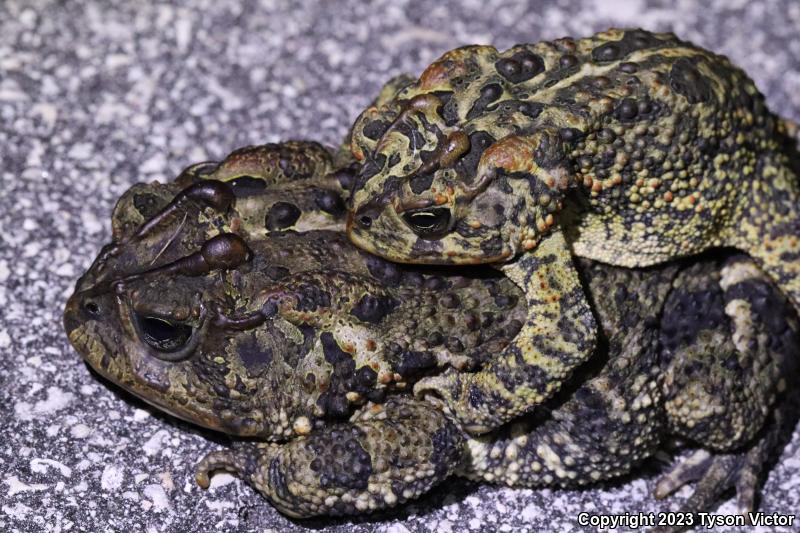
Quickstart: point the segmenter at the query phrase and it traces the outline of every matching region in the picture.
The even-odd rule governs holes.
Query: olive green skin
[[[452,372],[417,383],[416,390],[440,397],[469,433],[482,434],[535,409],[560,390],[573,371],[589,360],[598,340],[598,324],[572,261],[575,256],[623,267],[650,266],[728,246],[746,252],[800,309],[800,180],[797,173],[796,147],[787,124],[769,111],[751,79],[727,59],[668,34],[632,29],[613,29],[585,38],[521,44],[501,52],[490,46],[466,46],[447,52],[390,99],[364,110],[352,129],[352,152],[362,166],[351,196],[348,236],[358,247],[393,261],[410,264],[495,265],[524,291],[529,313],[519,334],[505,351],[494,354],[489,364],[469,379]]]
[[[358,251],[343,236],[345,212],[332,197],[344,198],[356,168],[337,167],[329,153],[317,144],[296,142],[240,149],[220,163],[189,166],[172,184],[136,185],[121,197],[112,216],[114,238],[79,282],[66,307],[64,321],[69,339],[88,364],[106,378],[166,412],[208,428],[264,441],[210,454],[198,465],[197,482],[207,487],[209,472],[227,468],[248,480],[282,512],[294,517],[365,513],[416,498],[451,475],[516,486],[579,486],[625,474],[674,436],[690,439],[701,448],[689,473],[680,465],[655,487],[661,497],[702,473],[704,481],[686,509],[707,511],[726,488],[736,485],[742,508],[752,508],[759,473],[774,444],[798,347],[798,324],[786,300],[746,256],[728,254],[648,269],[623,269],[585,260],[577,262],[603,341],[590,360],[546,406],[549,415],[523,417],[501,430],[471,438],[437,398],[412,395],[413,383],[448,371],[467,376],[487,365],[486,354],[502,350],[514,339],[528,311],[521,291],[510,280],[482,269],[433,271],[396,265]],[[190,339],[169,350],[147,338],[147,316],[192,329]]]

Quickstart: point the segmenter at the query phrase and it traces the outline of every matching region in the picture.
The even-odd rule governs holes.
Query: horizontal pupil
[[[153,348],[159,351],[168,352],[176,350],[182,347],[191,336],[193,331],[192,327],[184,324],[175,324],[163,319],[155,317],[143,317],[137,316],[143,339],[148,344]]]
[[[144,328],[146,331],[147,335],[156,341],[163,341],[173,337],[176,332],[176,327],[165,320],[156,318],[149,317],[144,319]]]
[[[430,213],[417,213],[411,216],[415,224],[426,227],[433,227],[436,223],[437,215]]]

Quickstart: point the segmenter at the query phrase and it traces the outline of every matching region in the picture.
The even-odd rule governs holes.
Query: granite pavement
[[[674,31],[682,37],[729,56],[755,79],[774,111],[800,120],[800,3],[795,0],[625,1],[558,0],[553,2],[376,0],[310,1],[267,0],[162,2],[5,0],[0,7],[0,424],[0,531],[192,532],[197,531],[376,531],[380,532],[467,531],[580,531],[578,512],[615,513],[676,509],[689,488],[662,503],[649,496],[661,464],[651,464],[621,482],[583,491],[506,489],[450,480],[427,497],[388,514],[351,520],[295,522],[280,515],[252,489],[227,474],[215,476],[211,490],[203,491],[193,482],[192,467],[206,452],[226,446],[225,439],[167,417],[102,382],[85,367],[68,343],[61,326],[61,310],[76,280],[110,236],[109,214],[116,198],[136,181],[168,180],[189,163],[223,156],[237,146],[306,137],[335,146],[384,81],[401,72],[417,73],[444,51],[463,44],[490,43],[502,48],[518,43],[568,35],[580,37],[614,25]],[[800,507],[800,430],[796,430],[766,481],[761,510],[795,514]],[[718,512],[734,512],[734,503],[728,500]]]

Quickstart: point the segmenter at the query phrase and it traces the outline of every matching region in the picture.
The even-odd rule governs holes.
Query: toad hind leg
[[[422,402],[407,398],[392,398],[383,405],[368,407],[355,415],[351,422],[334,425],[284,444],[268,444],[253,451],[217,451],[206,456],[197,467],[197,482],[207,488],[209,473],[214,470],[227,470],[242,476],[286,515],[299,518],[321,515],[350,515],[388,508],[419,496],[450,475],[460,461],[463,453],[463,437],[454,423],[439,412]]]
[[[747,444],[763,426],[780,392],[786,390],[792,377],[799,346],[797,318],[786,299],[748,257],[738,256],[728,260],[722,268],[718,288],[705,283],[701,265],[687,268],[676,281],[676,288],[666,303],[663,320],[662,339],[667,366],[665,374],[665,406],[671,431],[716,451],[726,452]]]
[[[597,327],[564,237],[560,230],[555,230],[543,239],[535,250],[525,253],[515,261],[502,266],[502,270],[512,281],[525,290],[528,310],[527,319],[510,345],[500,354],[492,355],[483,368],[474,374],[461,374],[451,371],[421,380],[413,389],[418,396],[434,395],[442,399],[450,412],[459,419],[465,430],[473,434],[485,433],[530,410],[550,397],[579,365],[589,358],[595,347]]]
[[[662,341],[668,366],[665,379],[665,406],[670,430],[705,447],[677,465],[658,482],[654,492],[656,497],[663,498],[687,483],[697,481],[694,492],[683,505],[683,512],[708,511],[724,492],[732,488],[736,490],[739,512],[753,511],[761,474],[770,454],[775,449],[784,420],[795,421],[789,410],[788,394],[796,394],[797,354],[800,350],[800,326],[787,300],[748,257],[739,256],[727,261],[721,270],[718,289],[711,287],[700,266],[687,268],[676,282],[676,288],[665,306]]]
[[[688,483],[697,482],[692,495],[681,505],[680,514],[703,512],[713,509],[715,503],[730,489],[735,489],[738,512],[748,518],[747,513],[755,510],[758,490],[766,465],[778,442],[786,419],[796,417],[788,417],[789,402],[783,401],[778,405],[760,437],[749,447],[728,453],[715,453],[702,449],[698,450],[676,465],[659,480],[654,491],[654,496],[659,499],[666,497]],[[678,527],[666,527],[653,530],[661,533],[683,531]]]

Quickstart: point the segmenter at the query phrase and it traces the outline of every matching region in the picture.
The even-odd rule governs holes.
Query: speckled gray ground
[[[675,508],[678,498],[660,504],[649,497],[654,473],[601,489],[583,492],[514,490],[450,482],[427,498],[396,513],[353,524],[344,521],[297,524],[282,517],[248,487],[223,474],[206,493],[194,485],[190,469],[203,454],[226,444],[215,437],[163,416],[107,387],[89,372],[69,346],[61,329],[61,310],[76,278],[109,238],[109,214],[115,199],[134,182],[170,178],[187,163],[221,156],[240,145],[304,136],[335,144],[360,109],[388,76],[405,71],[416,73],[445,50],[464,43],[492,43],[498,46],[565,35],[582,36],[615,24],[674,30],[684,37],[728,55],[755,78],[774,110],[800,120],[800,4],[796,0],[636,1],[491,2],[446,0],[427,4],[416,0],[318,2],[244,1],[238,5],[210,0],[191,0],[178,9],[163,2],[73,2],[7,1],[0,4],[0,417],[0,531],[249,531],[314,529],[383,532],[485,530],[486,524],[500,531],[576,531],[578,511],[621,513]],[[767,482],[761,509],[786,513],[800,509],[800,431],[796,431]],[[729,501],[719,511],[733,511]]]

